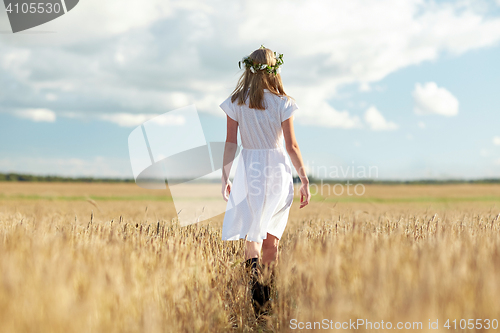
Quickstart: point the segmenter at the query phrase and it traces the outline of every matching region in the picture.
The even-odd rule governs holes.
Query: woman
[[[270,298],[270,285],[274,279],[274,269],[278,259],[278,245],[288,220],[289,210],[293,200],[293,186],[291,170],[283,145],[283,138],[285,139],[286,149],[301,181],[300,193],[301,197],[300,208],[306,207],[310,199],[309,182],[305,171],[301,153],[294,134],[293,115],[298,108],[294,100],[285,93],[280,74],[280,67],[283,63],[282,54],[277,54],[262,46],[240,61],[246,67],[234,91],[220,106],[227,115],[227,131],[222,182],[222,196],[228,202],[223,224],[222,240],[237,240],[245,238],[245,255],[246,265],[251,273],[253,304],[257,314],[262,313]],[[229,172],[237,149],[237,135],[239,127],[242,143],[242,149],[233,184],[229,180]],[[258,278],[262,269],[271,271],[271,282],[263,285]],[[262,266],[258,264],[261,257]]]

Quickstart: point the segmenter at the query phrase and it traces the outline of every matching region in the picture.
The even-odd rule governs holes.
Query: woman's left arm
[[[225,201],[228,201],[228,197],[231,190],[231,183],[229,180],[229,175],[234,158],[236,153],[237,147],[237,140],[238,124],[239,123],[227,116],[227,131],[225,147],[223,159],[222,178],[222,194]]]

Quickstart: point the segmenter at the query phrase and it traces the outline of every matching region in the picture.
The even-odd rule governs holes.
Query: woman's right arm
[[[222,194],[225,201],[228,201],[229,196],[231,189],[231,183],[229,180],[229,176],[232,165],[237,149],[237,141],[238,123],[227,115],[227,130],[225,147],[223,156],[222,179]]]
[[[305,171],[305,169],[300,150],[295,136],[293,124],[293,115],[282,122],[282,126],[286,147],[286,149],[297,172],[302,184],[300,188],[301,199],[301,203],[300,208],[302,208],[308,204],[310,200],[311,196],[309,188],[309,181]]]

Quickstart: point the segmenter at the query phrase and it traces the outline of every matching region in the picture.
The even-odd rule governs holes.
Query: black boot
[[[250,288],[252,296],[252,303],[256,316],[260,315],[264,309],[264,305],[268,299],[269,292],[267,289],[267,296],[266,293],[266,288],[259,280],[261,273],[261,268],[258,262],[259,258],[252,258],[245,261],[246,267],[249,272],[250,276]]]
[[[264,307],[261,311],[265,313],[265,314],[269,314],[271,310],[271,302],[273,302],[275,297],[274,297],[276,293],[275,286],[275,271],[274,267],[271,267],[267,266],[269,276],[267,280],[268,281],[265,281],[263,286],[264,294]]]

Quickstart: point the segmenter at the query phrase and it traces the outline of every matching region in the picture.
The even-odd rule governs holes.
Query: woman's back
[[[245,239],[245,263],[251,275],[251,284],[252,302],[256,316],[267,313],[266,307],[271,299],[271,286],[259,283],[259,260],[261,249],[263,253],[262,262],[272,270],[277,260],[278,244],[286,226],[291,205],[293,201],[294,191],[291,167],[283,146],[283,137],[286,142],[286,150],[289,154],[302,182],[300,189],[301,197],[300,209],[309,203],[310,195],[307,176],[293,129],[293,114],[298,108],[294,100],[285,94],[281,80],[280,67],[283,63],[282,55],[262,46],[239,62],[239,67],[243,63],[245,68],[232,95],[219,105],[227,115],[227,129],[222,172],[222,194],[227,203],[223,224],[221,237],[224,241]],[[240,131],[243,149],[240,154],[234,178],[234,186],[228,178],[236,152],[238,127]],[[241,96],[247,100],[239,106]],[[236,95],[235,102],[230,101]]]
[[[271,93],[268,89],[264,89],[264,100],[265,110],[255,109],[249,108],[248,97],[245,104],[239,106],[236,100],[233,104],[230,97],[219,106],[227,113],[229,117],[238,122],[243,148],[248,149],[274,149],[283,147],[283,134],[281,124],[293,114],[299,108],[293,99]]]

